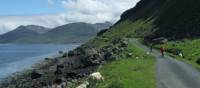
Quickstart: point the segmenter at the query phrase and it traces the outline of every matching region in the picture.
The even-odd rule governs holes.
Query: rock
[[[120,43],[122,40],[121,38],[116,38],[111,40],[113,41],[111,43],[115,45]]]
[[[63,81],[62,79],[55,79],[54,82],[54,84],[56,84],[60,85]]]
[[[63,82],[61,85],[62,88],[66,88],[67,85],[66,82]]]
[[[8,88],[16,88],[16,85],[9,85]]]
[[[57,69],[63,69],[64,67],[64,65],[57,65]]]
[[[46,86],[48,85],[44,82],[40,82],[40,83],[42,86]]]
[[[120,48],[116,47],[112,49],[113,54],[114,53],[118,53],[121,52]]]
[[[63,51],[60,51],[57,53],[62,54],[63,54]]]
[[[50,58],[45,58],[46,61],[50,60]]]
[[[93,66],[99,65],[102,57],[101,56],[99,52],[98,54],[98,51],[93,48],[89,48],[91,49],[86,49],[84,52],[84,53],[83,57],[85,57],[81,59],[81,60],[84,65],[84,67]]]
[[[62,86],[60,85],[51,85],[53,86],[49,88],[62,88]]]
[[[34,70],[31,74],[31,79],[37,79],[42,77],[42,74],[38,73],[35,71]]]
[[[104,58],[105,60],[109,60],[113,54],[112,52],[107,52],[109,51],[105,52]]]
[[[63,74],[62,70],[60,69],[55,69],[57,70],[53,73],[56,75],[60,75]]]
[[[66,77],[74,77],[78,75],[76,72],[70,72],[66,74]]]
[[[85,82],[75,88],[87,88],[88,85],[89,87],[89,82],[85,81],[87,82]]]
[[[90,74],[89,78],[93,80],[99,81],[103,81],[104,79],[100,72],[97,72]]]
[[[128,45],[128,41],[122,41],[121,46],[122,47],[127,47]]]
[[[74,83],[78,83],[78,80],[77,79],[73,79],[72,82]]]
[[[90,56],[99,54],[98,53],[98,51],[93,48],[89,49],[86,49],[85,51],[85,55]]]
[[[83,74],[79,74],[78,73],[77,78],[82,78],[86,76],[86,74],[85,74],[81,73]]]
[[[61,56],[64,58],[68,56],[68,55],[69,54],[65,53]]]
[[[73,51],[69,51],[68,53],[68,57],[72,57],[75,56],[75,52]]]
[[[196,62],[196,63],[200,65],[200,60],[199,58]]]
[[[127,57],[132,57],[133,55],[133,53],[129,53],[128,52]]]

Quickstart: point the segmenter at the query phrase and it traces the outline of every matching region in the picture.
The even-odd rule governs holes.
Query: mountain
[[[49,40],[44,42],[47,42],[63,43],[78,42],[83,42],[93,37],[98,33],[98,29],[94,27],[94,25],[93,24],[83,23],[79,22],[81,23],[72,23],[57,27],[48,32],[43,35],[42,34],[42,38],[48,39]]]
[[[26,37],[37,36],[45,33],[49,31],[49,28],[47,28],[40,26],[33,25],[29,25],[27,26],[20,26],[14,30],[9,32],[2,35],[0,35],[0,41],[1,43],[5,43],[15,41],[22,38]]]
[[[113,25],[113,24],[109,22],[104,22],[106,23],[97,23],[93,25],[99,30],[105,29],[109,29],[110,26]]]
[[[78,43],[87,41],[88,40],[95,36],[101,29],[109,28],[111,25],[112,24],[108,22],[104,23],[91,24],[87,23],[80,22],[76,23],[72,23],[64,25],[51,29],[46,28],[44,27],[32,25],[25,26],[21,26],[17,28],[14,30],[2,35],[0,35],[0,43],[71,43],[78,42]]]
[[[198,0],[141,0],[135,7],[128,10],[121,15],[121,20],[114,25],[119,26],[125,26],[126,24],[127,30],[123,30],[126,31],[131,31],[135,36],[152,38],[159,37],[165,37],[171,39],[181,39],[187,37],[199,37],[200,35],[200,23],[199,25],[200,19],[200,1]]]

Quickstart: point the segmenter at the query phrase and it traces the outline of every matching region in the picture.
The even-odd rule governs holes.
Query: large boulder
[[[87,88],[89,85],[89,81],[88,83],[87,81],[83,83],[76,87],[77,88]]]
[[[85,49],[82,61],[83,63],[86,67],[89,66],[99,65],[101,60],[101,56],[99,52],[93,48],[88,48],[90,49]]]
[[[58,84],[58,85],[62,84],[63,80],[61,79],[55,79],[54,82],[54,84]]]
[[[78,74],[78,73],[71,71],[73,72],[69,72],[66,74],[66,78],[70,78],[69,77],[73,78],[77,76]]]
[[[98,53],[98,51],[93,48],[89,48],[91,49],[86,49],[85,51],[85,55],[89,56],[93,55],[97,55]]]
[[[42,77],[42,74],[38,72],[34,71],[31,73],[31,79],[37,79]]]
[[[103,81],[104,79],[104,78],[101,74],[100,72],[95,72],[91,74],[90,74],[89,78],[92,80],[97,81]]]
[[[75,56],[75,52],[73,51],[69,51],[68,53],[68,57],[72,57]]]

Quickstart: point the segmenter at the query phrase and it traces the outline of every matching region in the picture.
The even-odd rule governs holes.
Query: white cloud
[[[0,19],[1,19],[0,22],[0,34],[7,32],[14,29],[19,26],[22,25],[39,25],[52,28],[53,27],[54,27],[65,24],[69,22],[67,19],[63,18],[64,17],[60,14],[56,14],[52,15],[46,15],[30,16],[1,16]]]
[[[54,5],[54,4],[53,0],[47,0],[47,4],[50,6]]]
[[[77,16],[78,13],[80,17],[81,16],[85,16],[89,18],[85,19],[84,20],[100,21],[104,20],[104,21],[108,20],[107,21],[117,22],[115,21],[119,20],[121,14],[126,10],[134,6],[139,0],[63,0],[62,3],[62,4],[65,8],[66,9],[71,11],[70,14],[76,14],[73,16]],[[92,17],[93,18],[90,18],[88,17]]]
[[[61,0],[61,4],[66,10],[66,12],[59,14],[40,15],[30,16],[0,16],[0,34],[10,31],[21,25],[39,25],[47,27],[54,27],[69,23],[74,22],[85,22],[92,23],[103,22],[108,21],[115,22],[118,20],[119,20],[121,14],[126,10],[134,6],[139,0]],[[55,3],[51,0],[47,0],[47,1],[49,5],[53,5]]]

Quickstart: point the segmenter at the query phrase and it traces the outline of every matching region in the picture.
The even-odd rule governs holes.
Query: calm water
[[[0,43],[0,78],[3,78],[7,76],[12,74],[13,73],[18,72],[31,67],[31,66],[39,61],[45,59],[43,58],[57,55],[59,50],[68,51],[73,49],[79,46],[78,44],[68,44],[64,45],[50,44],[30,45],[17,45],[5,44],[1,45]]]

